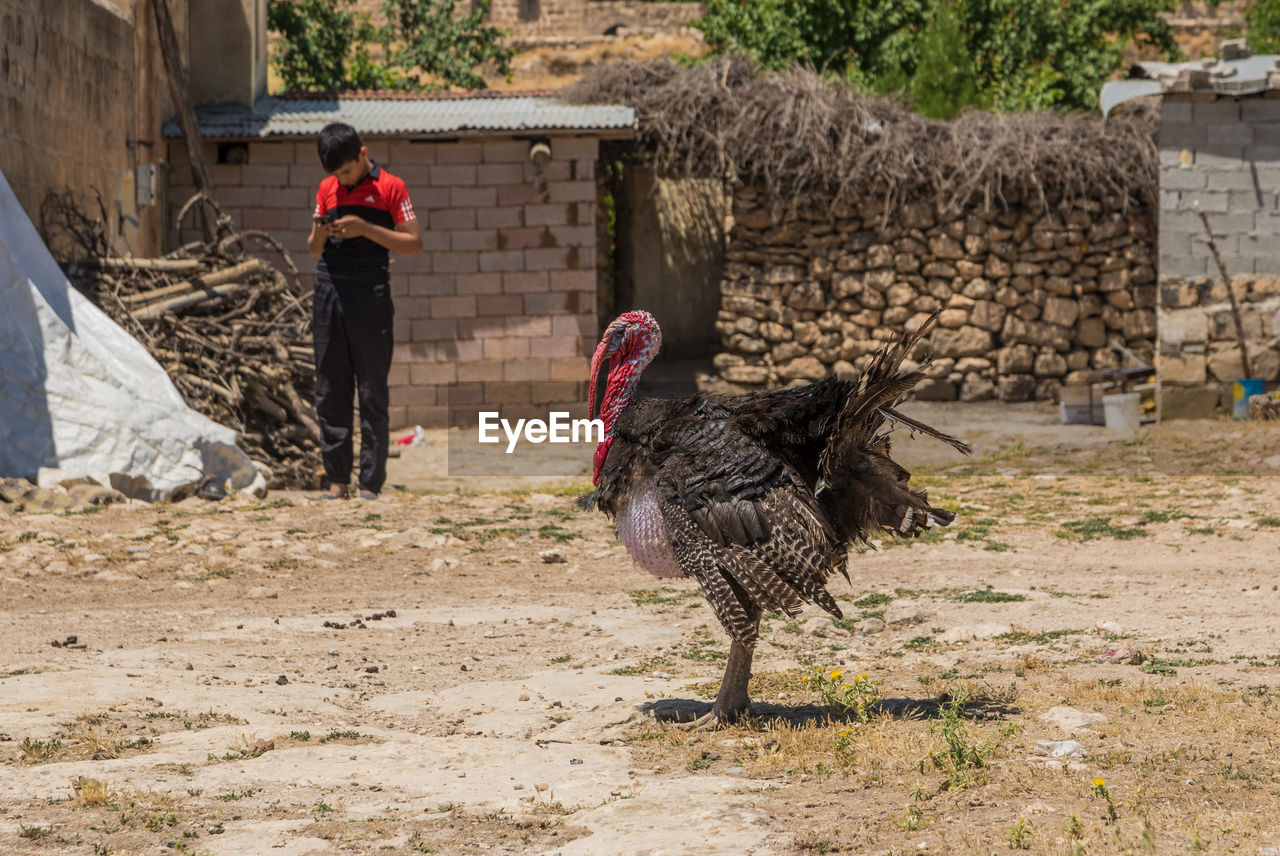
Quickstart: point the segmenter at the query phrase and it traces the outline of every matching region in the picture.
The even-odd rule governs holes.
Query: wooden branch
[[[195,185],[209,203],[213,201],[214,189],[205,160],[201,135],[190,97],[189,82],[182,61],[168,0],[152,0],[161,52],[166,72],[171,97],[190,162]],[[218,235],[217,226],[212,204],[204,204],[203,209],[202,229],[206,243],[212,243]]]
[[[131,306],[143,306],[161,299],[239,280],[258,272],[262,272],[266,266],[259,259],[252,259],[237,265],[204,274],[192,280],[183,281],[175,284],[122,297],[122,301]]]
[[[169,312],[175,312],[198,304],[205,301],[226,296],[234,293],[244,286],[239,281],[201,289],[149,304],[134,311],[132,315],[139,320],[149,320],[157,318]]]
[[[82,264],[104,270],[140,270],[173,273],[195,273],[204,267],[204,262],[199,259],[130,258],[111,257],[107,258],[95,258],[87,260]]]
[[[1251,378],[1252,374],[1240,309],[1231,281],[1215,242],[1213,233],[1205,213],[1197,201],[1193,206],[1201,221],[1207,236],[1207,242],[1223,280],[1228,294],[1239,346],[1243,373],[1241,378]]]

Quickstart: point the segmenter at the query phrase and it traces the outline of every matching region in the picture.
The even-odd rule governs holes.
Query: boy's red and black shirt
[[[336,217],[355,215],[383,228],[394,229],[396,224],[417,219],[405,183],[400,178],[390,173],[371,160],[371,168],[364,178],[353,187],[345,187],[332,175],[322,180],[317,194],[315,217],[332,214]],[[363,270],[385,273],[389,262],[389,254],[386,248],[364,237],[339,239],[331,237],[326,240],[320,265],[332,273],[350,274]]]

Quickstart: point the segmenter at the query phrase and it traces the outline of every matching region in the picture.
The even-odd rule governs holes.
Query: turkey
[[[606,430],[592,460],[595,489],[580,499],[583,509],[597,508],[614,519],[618,538],[636,563],[658,577],[694,576],[731,642],[721,689],[709,713],[683,726],[701,730],[734,721],[749,712],[748,681],[760,619],[764,611],[796,616],[805,602],[815,603],[838,619],[843,614],[825,585],[836,570],[845,575],[847,549],[879,532],[912,538],[934,525],[949,525],[955,513],[930,505],[925,492],[908,487],[909,473],[890,458],[890,431],[894,423],[941,439],[967,455],[967,444],[902,414],[894,408],[924,376],[927,359],[914,371],[901,371],[902,363],[937,320],[936,314],[914,332],[878,351],[859,382],[831,377],[803,386],[735,396],[706,395],[677,399],[635,397],[638,379],[661,347],[661,329],[648,311],[621,314],[606,330],[590,364],[589,409],[594,416],[598,376],[606,357],[610,363],[599,416]]]

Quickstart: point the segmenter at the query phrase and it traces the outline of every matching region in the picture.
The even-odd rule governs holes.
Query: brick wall
[[[396,307],[394,359],[390,377],[392,426],[443,424],[449,402],[502,404],[504,415],[531,415],[584,402],[589,353],[598,334],[596,252],[597,139],[589,137],[551,137],[552,157],[538,183],[528,156],[529,143],[507,137],[446,142],[415,142],[404,139],[368,139],[371,156],[406,182],[422,228],[424,253],[416,258],[392,255],[391,282]],[[308,286],[314,283],[315,262],[306,248],[316,190],[325,175],[318,162],[314,140],[248,143],[248,164],[211,166],[219,202],[240,227],[266,230],[290,251]],[[183,147],[171,141],[171,216],[194,190]],[[173,239],[187,241],[199,237],[190,219]],[[207,157],[216,162],[217,144],[206,143]]]
[[[1207,245],[1203,226],[1194,208],[1197,203],[1206,214],[1242,307],[1246,338],[1254,357],[1254,375],[1275,382],[1280,368],[1275,314],[1280,300],[1275,278],[1280,275],[1280,91],[1245,98],[1217,97],[1211,94],[1169,94],[1164,97],[1160,135],[1159,311],[1160,369],[1164,415],[1204,415],[1224,400],[1223,383],[1240,376],[1227,292]]]
[[[678,30],[705,13],[705,4],[701,2],[666,2],[662,0],[538,0],[538,18],[530,20],[521,17],[522,0],[493,0],[489,17],[491,24],[509,31],[518,39],[536,36],[560,36],[565,37],[599,35],[616,24],[625,24],[628,30],[646,32]]]

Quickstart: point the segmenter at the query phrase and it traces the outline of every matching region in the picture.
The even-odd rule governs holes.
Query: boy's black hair
[[[358,158],[362,147],[361,139],[353,127],[344,123],[330,123],[321,130],[318,142],[318,152],[321,163],[326,172],[333,173],[343,165]]]

